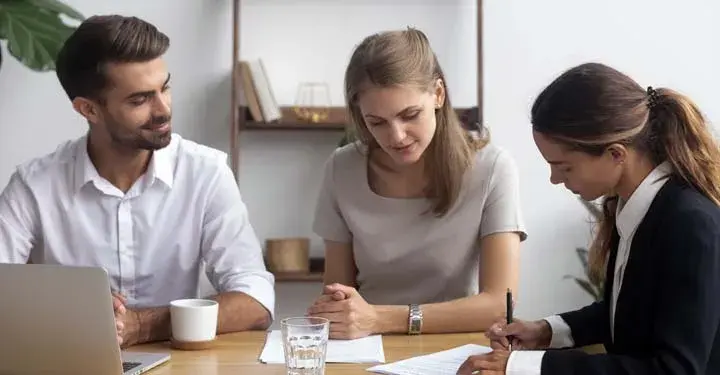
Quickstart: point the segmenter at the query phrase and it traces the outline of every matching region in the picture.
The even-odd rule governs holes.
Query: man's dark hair
[[[169,38],[152,24],[135,17],[128,17],[117,15],[106,15],[104,16],[92,16],[84,21],[65,42],[56,59],[56,73],[63,88],[71,100],[78,96],[102,100],[101,94],[108,84],[104,69],[108,63],[146,62],[158,58],[164,54],[169,46]]]

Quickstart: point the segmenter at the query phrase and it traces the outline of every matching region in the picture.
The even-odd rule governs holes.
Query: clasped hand
[[[329,338],[333,339],[354,339],[367,336],[377,331],[378,316],[374,307],[365,301],[355,288],[336,283],[325,286],[323,293],[310,307],[307,312],[308,316],[327,318],[330,322]]]

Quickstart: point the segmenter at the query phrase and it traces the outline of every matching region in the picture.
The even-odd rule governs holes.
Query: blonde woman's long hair
[[[437,216],[444,216],[454,205],[459,195],[466,170],[471,166],[475,153],[488,142],[487,138],[475,137],[464,129],[450,100],[444,74],[425,34],[417,29],[410,28],[406,30],[390,31],[374,34],[365,38],[354,50],[345,73],[345,98],[355,137],[371,151],[379,147],[369,131],[357,103],[363,87],[370,85],[384,87],[407,86],[416,87],[430,91],[435,89],[436,82],[440,80],[445,86],[445,99],[441,107],[436,110],[437,127],[432,140],[425,153],[425,172],[429,183],[424,194],[432,203],[431,211]]]

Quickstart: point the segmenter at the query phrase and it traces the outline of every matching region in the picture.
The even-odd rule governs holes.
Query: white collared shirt
[[[211,283],[218,292],[236,291],[245,293],[257,300],[274,316],[274,278],[265,268],[260,244],[248,219],[248,213],[231,170],[227,165],[225,153],[190,141],[173,134],[171,144],[153,153],[147,172],[125,193],[100,176],[87,155],[87,136],[60,145],[56,151],[19,166],[0,196],[0,263],[43,263],[103,267],[108,272],[112,288],[126,295],[130,307],[164,306],[175,299],[197,296],[200,271],[203,266]]]
[[[616,212],[616,226],[620,238],[615,265],[613,288],[611,292],[611,304],[610,325],[611,335],[614,340],[614,319],[617,300],[621,289],[625,268],[628,259],[633,237],[637,228],[642,221],[657,194],[667,181],[671,172],[671,166],[667,161],[656,167],[641,183],[626,202],[619,200]],[[508,360],[506,375],[540,375],[542,360],[545,351],[540,350],[536,351],[513,351]],[[553,333],[550,348],[566,348],[574,346],[571,329],[560,316],[554,315],[545,319],[550,325]]]

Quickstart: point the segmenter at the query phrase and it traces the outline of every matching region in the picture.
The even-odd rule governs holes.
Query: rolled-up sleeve
[[[206,265],[206,272],[209,280],[218,292],[242,292],[255,299],[268,310],[272,319],[274,319],[275,294],[274,287],[274,277],[266,268],[260,243],[250,222],[246,205],[243,201],[231,170],[223,163],[219,168],[208,199],[202,225],[202,255]]]

